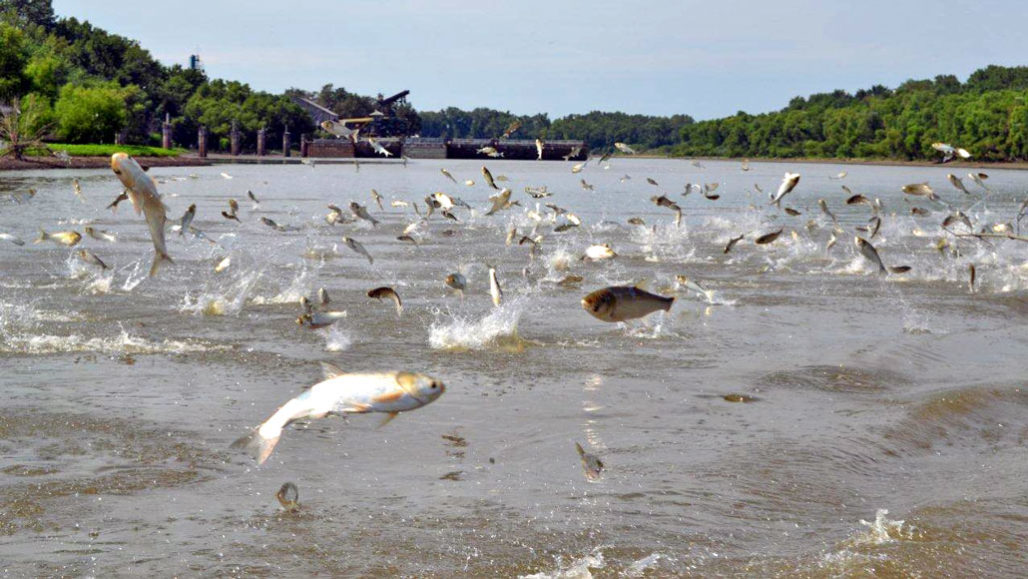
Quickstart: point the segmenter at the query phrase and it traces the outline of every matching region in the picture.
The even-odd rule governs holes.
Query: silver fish
[[[495,268],[493,266],[489,266],[488,271],[490,287],[490,294],[495,307],[500,307],[502,300],[502,290],[498,281]]]
[[[316,312],[312,311],[305,313],[297,318],[296,322],[298,326],[314,329],[320,329],[331,325],[338,321],[347,317],[348,315],[346,311],[328,311]]]
[[[775,241],[780,235],[783,231],[783,229],[779,229],[779,230],[767,233],[757,237],[754,242],[755,244],[760,245],[769,244]]]
[[[744,239],[744,235],[740,235],[736,237],[730,238],[723,251],[724,255],[725,254],[729,253],[734,246],[736,244],[740,241]]]
[[[360,254],[367,258],[369,262],[369,264],[373,264],[373,258],[363,245],[357,241],[349,237],[343,237],[342,241],[355,252]]]
[[[196,210],[196,205],[192,203],[180,219],[180,225],[179,236],[183,235],[184,233],[189,227],[193,220],[195,216]]]
[[[86,226],[84,230],[88,236],[99,241],[103,241],[113,243],[117,241],[117,236],[110,232],[102,230],[98,230],[90,226]]]
[[[614,147],[618,150],[626,154],[636,154],[636,151],[628,145],[622,142],[615,142]]]
[[[437,399],[446,389],[442,382],[426,375],[408,372],[346,373],[334,365],[323,363],[324,380],[314,385],[276,410],[269,418],[247,435],[234,442],[232,448],[243,449],[257,460],[258,464],[265,462],[272,452],[286,426],[298,420],[311,420],[337,414],[380,412],[388,414],[387,421],[401,412],[420,408]]]
[[[801,175],[797,173],[786,172],[780,185],[776,193],[772,194],[770,197],[772,205],[779,205],[783,197],[795,189],[800,179]]]
[[[9,233],[0,233],[0,240],[8,241],[16,245],[21,246],[25,245],[25,242],[21,239]]]
[[[93,265],[99,266],[103,271],[109,268],[101,259],[91,252],[85,249],[80,249],[77,253],[78,257],[84,262]]]
[[[481,171],[488,185],[495,190],[499,190],[500,189],[496,184],[494,179],[491,173],[486,166],[482,166]]]
[[[371,222],[373,226],[376,226],[380,223],[370,215],[365,207],[354,201],[350,203],[349,208],[352,214],[356,217]]]
[[[40,243],[47,240],[71,247],[75,245],[81,241],[82,235],[75,231],[64,231],[52,233],[47,233],[41,227],[39,230],[39,235],[34,243]]]
[[[318,296],[319,304],[322,306],[328,305],[331,301],[328,293],[326,289],[323,287],[318,289]]]
[[[111,160],[111,168],[128,191],[128,195],[137,213],[143,213],[148,224],[155,251],[155,257],[149,273],[151,277],[155,275],[162,261],[173,262],[166,250],[165,234],[166,208],[157,192],[155,183],[150,176],[145,173],[135,160],[124,153],[114,153]]]
[[[455,184],[457,184],[457,180],[453,177],[453,175],[444,168],[440,168],[441,173]]]
[[[584,297],[581,301],[583,309],[593,316],[602,321],[609,322],[620,322],[640,318],[660,310],[669,311],[675,299],[674,297],[666,297],[650,293],[637,287],[623,286],[611,286],[593,292]]]
[[[877,251],[870,242],[858,236],[855,239],[855,243],[861,254],[879,268],[879,273],[883,274],[887,273],[887,269],[881,259]]]
[[[970,193],[965,186],[960,178],[952,174],[947,174],[947,178],[952,185],[959,190],[966,194],[970,195]]]

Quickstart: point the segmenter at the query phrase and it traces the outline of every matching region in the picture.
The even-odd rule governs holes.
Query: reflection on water
[[[975,232],[1011,225],[1028,183],[1021,171],[991,170],[988,202],[945,189],[948,167],[848,167],[845,181],[832,180],[842,166],[755,163],[743,174],[736,163],[612,159],[610,171],[591,164],[583,172],[596,191],[584,191],[566,163],[489,161],[521,205],[486,217],[490,188],[456,186],[438,172],[444,166],[461,182],[480,174],[480,161],[413,161],[406,164],[231,167],[232,181],[219,177],[224,168],[153,168],[173,219],[195,202],[197,233],[167,233],[173,264],[146,278],[152,247],[144,222],[130,211],[104,208],[122,190],[109,170],[18,173],[0,184],[0,231],[31,241],[38,230],[98,228],[118,235],[115,243],[85,237],[78,247],[0,242],[0,380],[7,402],[0,423],[0,559],[14,575],[108,575],[129,567],[140,574],[507,576],[552,577],[706,575],[1017,575],[1023,569],[1028,507],[1024,468],[1028,263],[1023,242],[969,237],[965,223],[941,229],[947,209],[900,193],[901,185],[928,181],[947,202],[964,210]],[[350,371],[413,370],[440,377],[448,387],[444,397],[381,428],[365,415],[299,424],[261,468],[227,446],[283,402],[320,379],[319,360]],[[677,299],[671,311],[623,324],[605,324],[581,311],[580,297],[603,286],[639,283]],[[298,326],[299,300],[324,287],[345,319],[318,331]],[[773,191],[787,169],[804,175],[785,203],[799,215],[775,211],[753,185]],[[366,206],[381,223],[326,221],[327,204],[347,208],[352,200]],[[424,196],[440,189],[472,205],[427,218]],[[882,275],[853,242],[856,234],[869,238],[887,266],[910,265],[906,273]],[[285,480],[296,482],[304,500],[296,513],[282,511],[274,495]],[[369,288],[392,286],[404,297],[404,316],[366,296]],[[680,228],[671,212],[652,203],[650,176],[684,209]],[[261,200],[259,212],[245,203],[238,222],[220,216],[229,198],[243,199],[249,189]],[[852,191],[880,201],[881,226],[873,236],[870,206],[845,204]],[[598,482],[587,481],[575,443],[606,466]],[[687,182],[719,183],[717,201],[680,193]],[[606,242],[619,256],[599,263],[582,259],[586,247]],[[501,308],[491,304],[487,273],[495,265],[505,297]],[[83,247],[113,267],[102,273],[74,255]],[[342,243],[344,235],[359,240],[374,257],[374,265]],[[460,271],[469,282],[462,295],[445,285],[446,275]],[[536,201],[522,191],[544,183],[554,195]],[[760,233],[784,230],[772,244],[755,244]],[[71,191],[76,176],[83,186],[84,204]],[[217,274],[214,266],[229,255],[232,266]],[[260,216],[289,227],[279,231],[260,222]],[[371,188],[382,194],[384,211],[373,204]],[[409,227],[418,244],[397,239]]]

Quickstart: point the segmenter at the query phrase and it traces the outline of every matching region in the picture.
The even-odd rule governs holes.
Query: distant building
[[[203,72],[204,68],[199,55],[190,55],[189,60],[189,69],[198,71]]]

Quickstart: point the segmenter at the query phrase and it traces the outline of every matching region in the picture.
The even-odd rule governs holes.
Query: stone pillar
[[[117,131],[114,136],[114,145],[124,145],[125,135],[123,131]]]
[[[198,156],[201,158],[206,158],[208,153],[207,150],[207,130],[205,126],[201,126],[198,131]]]
[[[166,113],[166,118],[162,125],[162,148],[167,149],[172,149],[172,126],[170,122],[170,115]]]
[[[290,157],[291,153],[290,149],[291,147],[291,134],[286,126],[284,127],[283,138],[283,157]]]
[[[258,130],[257,137],[257,156],[266,156],[266,130],[262,128]]]
[[[241,149],[241,135],[238,129],[236,121],[233,120],[230,136],[230,151],[232,156],[239,156]]]
[[[305,134],[301,134],[300,151],[300,157],[305,158],[309,156],[309,148],[310,142],[309,137]]]

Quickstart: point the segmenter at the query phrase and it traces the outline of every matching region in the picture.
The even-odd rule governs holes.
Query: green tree
[[[53,27],[55,20],[55,16],[51,0],[0,0],[0,13],[4,18],[22,27],[30,25],[42,26],[46,28]]]
[[[61,88],[59,97],[54,107],[57,123],[57,137],[63,141],[71,143],[112,143],[115,135],[126,126],[129,116],[129,112],[126,107],[126,99],[133,95],[134,90],[120,87],[115,83],[108,82],[89,86],[79,86],[67,84]]]
[[[0,102],[7,102],[23,95],[31,88],[31,79],[26,75],[24,70],[29,58],[24,36],[20,30],[8,24],[0,22]]]

